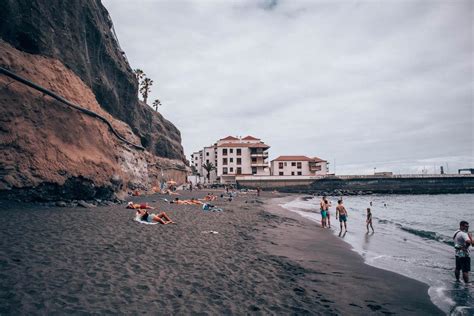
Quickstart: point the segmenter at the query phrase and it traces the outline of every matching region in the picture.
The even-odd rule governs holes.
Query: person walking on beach
[[[367,233],[369,233],[369,224],[372,230],[373,233],[374,231],[374,229],[372,223],[372,216],[371,209],[369,208],[367,208],[367,216],[366,223]]]
[[[346,225],[348,215],[347,211],[342,203],[344,202],[342,200],[338,200],[338,205],[336,208],[336,220],[337,220],[339,216],[340,227],[340,231],[339,236],[341,236],[343,224],[344,222],[344,227],[346,233],[347,231],[347,223]]]
[[[469,283],[469,273],[471,269],[470,254],[469,247],[473,245],[472,234],[468,232],[469,228],[469,223],[465,221],[461,221],[459,230],[456,231],[453,237],[455,250],[455,276],[457,281],[461,280],[460,279],[460,271],[464,272],[463,273],[463,279],[465,283]]]

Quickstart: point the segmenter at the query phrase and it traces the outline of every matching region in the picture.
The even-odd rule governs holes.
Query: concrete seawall
[[[260,187],[264,189],[274,189],[284,192],[315,193],[340,194],[340,193],[355,194],[368,194],[372,193],[385,194],[433,194],[456,193],[474,193],[474,176],[468,175],[462,175],[434,176],[409,176],[387,177],[365,176],[350,176],[338,177],[334,176],[317,179],[310,179],[306,180],[300,179],[279,181],[277,180],[248,180],[238,181],[239,186],[245,188],[253,188]]]

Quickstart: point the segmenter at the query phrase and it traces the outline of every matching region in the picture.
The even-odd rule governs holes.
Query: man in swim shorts
[[[465,221],[461,221],[459,230],[456,231],[453,237],[455,250],[455,277],[458,282],[460,278],[460,272],[462,269],[463,275],[463,279],[465,283],[469,283],[469,273],[471,269],[470,254],[469,247],[473,245],[472,235],[468,232],[469,228],[469,223]]]
[[[329,201],[327,200],[326,196],[323,196],[320,202],[320,207],[322,219],[322,227],[329,228],[331,227],[330,220],[330,214],[329,209],[331,205]]]
[[[340,231],[339,236],[341,236],[343,224],[344,224],[345,232],[347,232],[347,219],[348,215],[347,211],[344,206],[342,200],[338,200],[338,205],[336,208],[336,218],[337,220],[339,216],[340,227]]]
[[[326,197],[327,196],[323,196],[320,202],[321,223],[321,225],[324,228],[328,227],[327,226],[328,206],[328,203]]]

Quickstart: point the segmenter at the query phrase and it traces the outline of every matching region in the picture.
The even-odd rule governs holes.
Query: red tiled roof
[[[219,140],[240,140],[237,138],[232,136],[228,136],[226,137]]]
[[[261,140],[252,136],[249,135],[241,139],[244,140]]]
[[[312,158],[313,161],[318,162],[327,162],[327,161],[322,159],[318,157],[316,157]]]
[[[305,156],[279,156],[278,158],[271,160],[274,161],[304,161],[321,162],[325,162],[327,161],[317,157],[312,158]]]
[[[312,159],[306,156],[280,156],[273,160],[271,161],[304,161],[311,161]]]
[[[224,143],[220,145],[217,146],[220,147],[241,147],[258,148],[269,148],[271,147],[263,143]]]

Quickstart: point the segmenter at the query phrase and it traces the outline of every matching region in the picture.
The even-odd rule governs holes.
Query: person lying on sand
[[[146,203],[136,204],[130,201],[128,203],[126,208],[129,209],[153,209],[153,207],[149,206],[148,203]]]
[[[217,198],[218,197],[211,193],[208,193],[204,198],[203,200],[206,201],[215,201]]]
[[[220,212],[224,210],[222,208],[218,208],[215,206],[211,204],[205,203],[204,205],[203,203],[202,209],[205,211],[207,211]]]
[[[200,205],[204,204],[204,203],[193,198],[192,198],[189,200],[181,200],[177,197],[176,196],[175,200],[169,202],[173,204],[184,205]]]
[[[161,193],[163,194],[172,195],[180,195],[179,193],[171,191],[170,189],[165,189],[167,190],[163,190]]]
[[[139,210],[141,209],[137,210],[137,215],[141,216],[140,217],[140,220],[146,222],[157,222],[165,225],[168,224],[172,224],[174,223],[170,218],[165,212],[161,212],[158,214],[153,214],[155,213],[150,214],[147,210]]]

